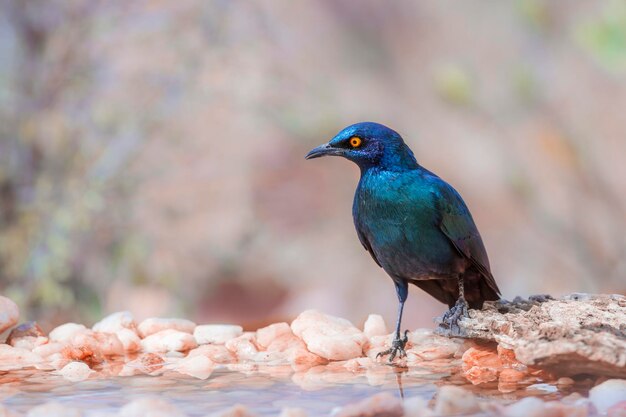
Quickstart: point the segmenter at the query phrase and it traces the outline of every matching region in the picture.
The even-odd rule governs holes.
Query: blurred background
[[[272,320],[289,320],[306,308],[315,308],[362,323],[368,313],[381,313],[391,325],[395,319],[396,298],[392,282],[361,247],[352,225],[351,206],[359,170],[338,157],[305,162],[305,152],[326,141],[346,125],[365,120],[381,122],[401,132],[421,163],[454,185],[467,201],[485,241],[494,274],[506,298],[539,293],[626,292],[626,1],[551,1],[483,2],[341,0],[182,1],[2,0],[0,8],[0,292],[18,302],[24,319],[36,319],[46,328],[67,320],[90,324],[106,313],[128,308],[137,316],[183,316],[201,323],[236,322],[252,328]],[[407,327],[428,326],[446,307],[413,287],[404,313]]]

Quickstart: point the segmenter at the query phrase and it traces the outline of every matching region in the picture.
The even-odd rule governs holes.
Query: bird
[[[460,195],[451,185],[418,163],[412,151],[406,144],[400,134],[385,125],[373,122],[360,122],[344,128],[327,143],[313,149],[305,156],[306,160],[327,156],[339,156],[355,163],[360,169],[360,177],[354,196],[352,211],[355,228],[361,244],[374,260],[393,280],[399,304],[394,338],[389,349],[378,353],[378,357],[389,355],[389,363],[406,356],[407,330],[401,336],[401,324],[404,305],[408,295],[408,285],[413,284],[450,308],[442,317],[442,326],[458,331],[458,321],[468,316],[468,309],[481,309],[486,300],[500,300],[500,291],[492,274],[486,249],[469,209]]]

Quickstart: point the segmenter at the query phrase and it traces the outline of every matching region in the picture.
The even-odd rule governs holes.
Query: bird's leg
[[[403,337],[400,336],[401,330],[401,323],[404,304],[408,295],[408,283],[405,281],[395,282],[396,290],[399,302],[398,313],[395,335],[391,348],[388,349],[377,354],[376,358],[390,354],[388,362],[391,364],[396,356],[400,358],[405,357],[406,353],[404,349],[408,340],[408,330],[405,331]]]
[[[444,314],[441,325],[449,329],[451,335],[461,335],[461,330],[459,326],[459,320],[463,318],[469,317],[469,312],[468,314],[469,307],[464,295],[464,280],[462,276],[459,276],[458,280],[459,296],[454,306]]]

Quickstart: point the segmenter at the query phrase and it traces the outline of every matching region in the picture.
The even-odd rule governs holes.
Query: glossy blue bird
[[[394,282],[399,302],[395,336],[390,349],[378,354],[389,355],[389,361],[406,355],[404,350],[407,340],[407,331],[401,336],[401,324],[403,307],[408,295],[408,283],[414,284],[451,308],[444,316],[443,323],[454,331],[460,318],[466,316],[468,308],[481,309],[485,300],[498,300],[500,292],[491,272],[488,258],[483,242],[468,208],[459,194],[452,186],[430,171],[419,165],[413,153],[397,132],[381,124],[370,122],[362,122],[347,127],[338,133],[331,141],[312,150],[306,156],[306,160],[329,155],[344,157],[358,165],[362,174],[354,196],[353,218],[359,240],[377,264],[387,272]]]

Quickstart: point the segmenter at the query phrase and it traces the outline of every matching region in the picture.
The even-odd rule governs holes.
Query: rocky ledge
[[[470,318],[461,320],[457,329],[447,329],[440,324],[436,332],[441,335],[496,342],[499,348],[511,351],[520,363],[550,371],[560,375],[569,376],[581,374],[599,375],[626,378],[626,297],[619,295],[604,295],[572,294],[559,299],[554,299],[549,296],[537,296],[526,299],[517,298],[511,302],[505,301],[487,302],[481,311],[470,311]]]

